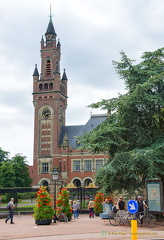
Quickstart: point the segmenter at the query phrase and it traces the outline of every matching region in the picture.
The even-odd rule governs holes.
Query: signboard
[[[104,203],[103,206],[103,213],[109,214],[110,212],[111,214],[111,210],[112,206],[113,205]]]
[[[162,183],[160,179],[153,179],[151,180],[146,180],[147,197],[147,204],[149,208],[150,211],[158,212],[162,212],[164,211],[163,206],[163,190]]]
[[[129,212],[129,213],[134,214],[138,211],[138,203],[134,200],[130,200],[128,203],[127,208]]]

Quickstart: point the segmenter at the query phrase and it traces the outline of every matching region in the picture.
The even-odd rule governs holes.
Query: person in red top
[[[94,218],[94,202],[92,198],[90,198],[90,200],[88,204],[89,213],[89,217],[92,218]]]

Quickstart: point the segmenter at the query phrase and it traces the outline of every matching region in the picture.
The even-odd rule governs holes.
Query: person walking
[[[74,217],[75,218],[77,218],[77,206],[76,201],[73,201],[73,206],[72,206]]]
[[[77,208],[77,219],[79,217],[80,211],[80,201],[78,199],[76,204]]]
[[[8,206],[9,214],[10,215],[6,218],[5,222],[6,224],[9,219],[10,219],[10,223],[13,224],[14,224],[13,219],[14,209],[15,207],[14,202],[14,198],[11,198],[10,201],[7,206]]]
[[[94,206],[95,204],[92,198],[90,198],[90,200],[88,204],[89,214],[89,218],[94,218]]]

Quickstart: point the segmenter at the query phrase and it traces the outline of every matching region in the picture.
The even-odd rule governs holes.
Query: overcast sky
[[[49,21],[50,3],[53,17],[53,22],[57,36],[60,40],[62,53],[61,58],[61,73],[65,67],[68,80],[68,106],[66,114],[66,124],[70,125],[85,124],[90,117],[90,113],[102,113],[85,107],[91,103],[110,98],[117,97],[119,93],[125,93],[125,87],[123,81],[118,77],[112,64],[112,60],[120,61],[120,51],[122,50],[127,54],[129,58],[139,61],[143,52],[148,51],[153,51],[164,46],[164,0],[56,0],[30,0],[26,1],[20,0],[0,0],[0,147],[5,151],[10,152],[10,158],[19,153],[27,157],[27,161],[32,165],[33,151],[33,130],[34,108],[32,102],[32,93],[33,81],[32,76],[35,64],[38,64],[38,69],[40,73],[40,43],[41,37],[45,34]]]

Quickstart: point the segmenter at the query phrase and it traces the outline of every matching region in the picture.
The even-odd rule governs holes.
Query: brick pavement
[[[17,216],[19,215],[14,216],[14,220],[15,224],[5,223],[5,219],[0,219],[0,240],[61,240],[105,240],[109,239],[118,240],[131,239],[131,228],[128,226],[117,226],[115,227],[110,225],[108,219],[101,219],[98,217],[93,218],[95,219],[91,219],[86,215],[84,214],[79,216],[79,219],[74,219],[67,223],[61,222],[53,223],[50,225],[35,225],[35,221],[31,215],[25,215]],[[145,239],[160,239],[164,240],[164,225],[158,225],[153,228],[142,227],[138,228],[138,240]],[[104,233],[104,236],[101,234]]]

